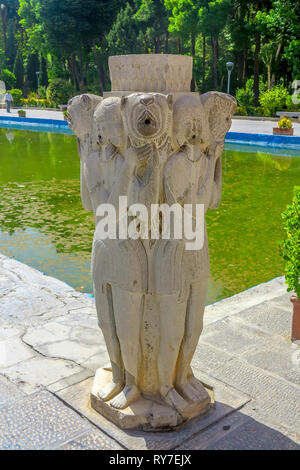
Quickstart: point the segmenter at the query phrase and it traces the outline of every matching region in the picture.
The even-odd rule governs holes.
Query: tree
[[[20,49],[19,49],[17,53],[14,65],[13,71],[16,78],[16,88],[22,90],[24,89],[24,67],[22,53]]]
[[[149,42],[153,53],[157,53],[161,52],[161,45],[164,53],[168,53],[169,47],[168,43],[169,37],[168,25],[169,21],[168,17],[168,13],[166,9],[164,0],[141,0],[141,3],[134,17],[139,23],[140,28],[143,30],[145,36]]]
[[[47,67],[47,63],[46,59],[42,56],[40,62],[40,86],[42,86],[47,87],[49,83],[48,76]]]
[[[133,54],[140,50],[142,53],[142,47],[139,43],[138,38],[139,35],[138,20],[134,18],[135,12],[132,6],[128,2],[125,7],[126,8],[121,9],[118,14],[116,19],[112,27],[107,36],[108,47],[112,54],[116,55],[121,54]]]
[[[34,53],[28,55],[27,61],[26,74],[26,80],[27,88],[31,91],[37,91],[38,85],[37,80],[37,76],[36,72],[40,72],[40,66],[38,53],[34,51]]]

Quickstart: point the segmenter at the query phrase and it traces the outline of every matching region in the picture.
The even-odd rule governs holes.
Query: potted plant
[[[286,210],[281,214],[284,222],[284,226],[287,236],[280,246],[281,255],[286,262],[285,271],[286,284],[288,285],[287,291],[289,292],[293,291],[293,295],[290,299],[293,305],[292,331],[291,335],[292,341],[300,340],[300,186],[295,186],[292,204],[287,206]]]
[[[19,112],[18,113],[19,117],[26,117],[26,111],[21,109],[17,111]]]
[[[285,117],[284,117],[278,121],[278,126],[277,128],[273,128],[273,135],[288,135],[292,136],[294,131],[294,129],[291,120]]]

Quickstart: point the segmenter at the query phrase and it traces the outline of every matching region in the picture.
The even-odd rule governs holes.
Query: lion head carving
[[[135,93],[121,98],[121,112],[126,132],[133,146],[139,147],[151,142],[155,143],[160,148],[166,141],[171,132],[172,112],[173,104],[171,95],[165,95],[157,93]]]

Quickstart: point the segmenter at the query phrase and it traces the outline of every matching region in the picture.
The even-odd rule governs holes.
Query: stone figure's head
[[[129,137],[133,145],[139,146],[149,142],[154,142],[160,147],[165,140],[167,136],[170,135],[171,128],[172,112],[173,104],[171,95],[165,95],[157,93],[135,93],[121,98],[121,110],[124,123]]]
[[[73,97],[69,102],[67,109],[67,120],[70,127],[76,135],[81,142],[86,141],[90,138],[92,131],[92,125],[94,112],[98,104],[102,101],[102,97],[90,94],[84,94]]]
[[[204,117],[204,110],[199,95],[193,94],[189,95],[185,95],[176,100],[174,107],[173,124],[174,142],[180,147],[187,144],[194,145],[208,140],[208,131]]]
[[[111,145],[118,149],[122,150],[125,146],[126,142],[124,127],[121,114],[121,98],[117,97],[110,97],[103,100],[100,105],[96,108],[93,119],[93,149],[107,148],[110,144]]]
[[[220,143],[224,139],[226,134],[229,130],[231,126],[231,120],[232,116],[236,110],[237,103],[235,99],[230,95],[219,92],[213,91],[204,94],[200,96],[201,102],[203,106],[205,114],[205,118],[209,128],[211,139],[217,142],[220,141]]]
[[[173,126],[173,138],[175,146],[180,147],[184,146],[189,149],[189,157],[194,160],[198,160],[206,151],[209,143],[209,132],[208,125],[205,119],[205,111],[199,95],[195,94],[185,95],[176,100],[174,105]]]

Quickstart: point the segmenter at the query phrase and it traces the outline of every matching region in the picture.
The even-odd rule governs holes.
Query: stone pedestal
[[[206,385],[205,389],[207,393],[203,397],[199,396],[199,399],[195,402],[189,403],[186,409],[182,410],[182,414],[170,406],[165,404],[158,394],[156,397],[150,396],[148,400],[146,397],[141,396],[133,403],[124,409],[118,410],[111,406],[109,401],[105,403],[97,394],[110,383],[112,379],[111,372],[104,369],[98,369],[95,376],[91,393],[91,407],[123,429],[141,428],[146,431],[158,431],[175,430],[179,428],[188,420],[206,413],[209,409],[213,407],[214,399],[213,388]]]

